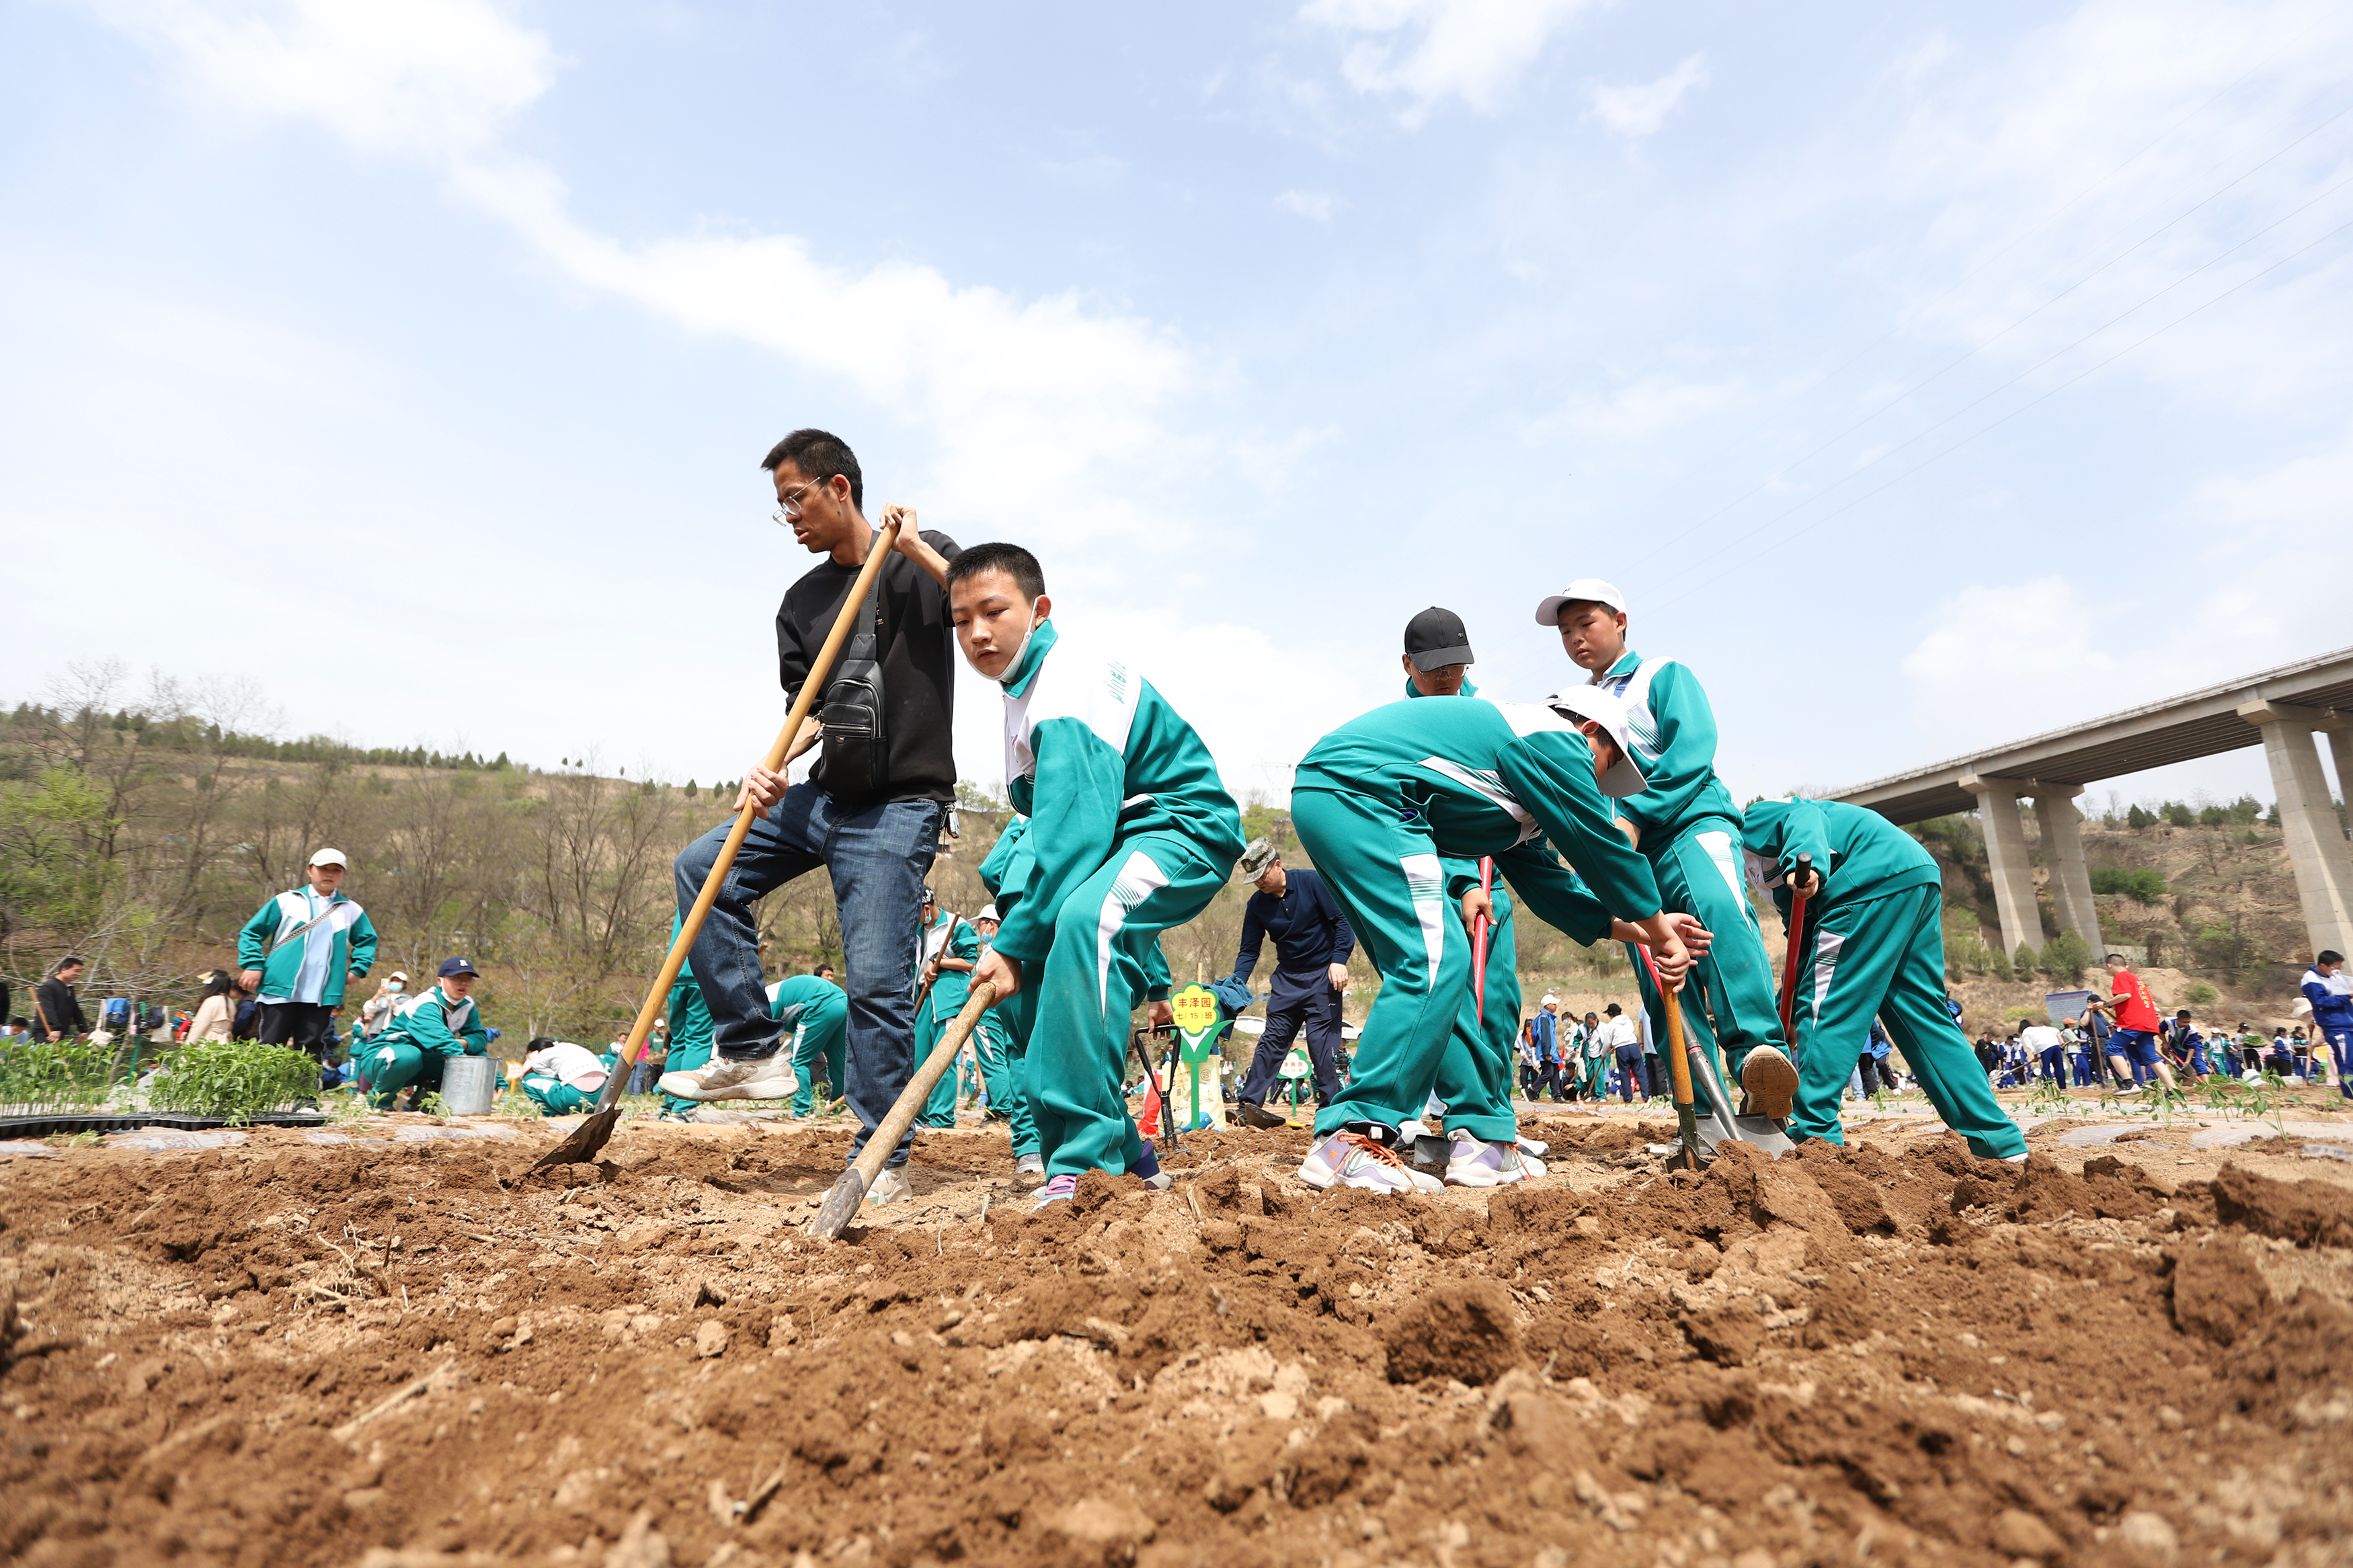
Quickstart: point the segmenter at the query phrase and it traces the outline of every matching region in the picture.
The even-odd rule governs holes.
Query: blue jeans
[[[935,857],[944,807],[933,801],[886,803],[850,811],[813,784],[795,784],[765,817],[755,820],[693,945],[691,962],[713,1022],[716,1051],[730,1059],[760,1059],[782,1046],[782,1028],[770,1011],[759,962],[753,904],[786,882],[823,865],[829,872],[841,929],[848,1006],[846,1083],[839,1086],[861,1127],[849,1153],[851,1162],[907,1085],[913,1073],[913,982],[921,929],[921,889]],[[678,856],[675,868],[679,908],[690,908],[730,830],[733,823],[717,826]],[[893,1167],[904,1164],[911,1133],[888,1162]]]

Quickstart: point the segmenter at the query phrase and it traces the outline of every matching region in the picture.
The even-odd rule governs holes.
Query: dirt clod
[[[1491,1383],[1521,1360],[1520,1336],[1511,1294],[1493,1280],[1471,1279],[1447,1285],[1403,1306],[1396,1314],[1386,1334],[1388,1379],[1394,1383],[1412,1383],[1427,1378],[1449,1378],[1473,1386]]]

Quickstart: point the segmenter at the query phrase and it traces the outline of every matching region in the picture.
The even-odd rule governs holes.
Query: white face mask
[[[1039,600],[1033,599],[1029,605],[1032,619],[1015,652],[1005,667],[1003,674],[994,678],[1001,682],[1011,678],[1019,669],[1027,647],[1041,619],[1038,612]],[[967,662],[972,663],[976,672],[986,674],[967,653]]]

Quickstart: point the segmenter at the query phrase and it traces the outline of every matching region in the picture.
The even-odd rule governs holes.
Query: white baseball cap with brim
[[[986,921],[1001,924],[1001,919],[996,905],[992,902],[986,905],[972,918],[976,921]]]
[[[1544,706],[1573,721],[1588,719],[1600,723],[1618,747],[1620,758],[1599,781],[1601,793],[1610,798],[1626,798],[1647,789],[1647,779],[1635,761],[1630,738],[1628,709],[1622,699],[1600,687],[1581,686],[1565,689],[1543,700]]]
[[[341,850],[330,847],[319,850],[311,858],[308,863],[311,867],[332,866],[347,868],[347,858]]]
[[[1536,609],[1535,617],[1538,625],[1557,626],[1560,611],[1568,602],[1582,601],[1599,603],[1620,614],[1628,612],[1624,597],[1614,584],[1598,578],[1580,578],[1571,582],[1558,593],[1543,598]]]

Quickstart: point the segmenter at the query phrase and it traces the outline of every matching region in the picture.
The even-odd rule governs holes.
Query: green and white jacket
[[[919,966],[929,963],[945,945],[946,956],[976,963],[980,956],[980,943],[976,931],[965,920],[944,910],[923,935]],[[951,971],[944,967],[937,973],[924,1005],[934,1021],[951,1020],[960,1012],[969,994],[970,971]]]
[[[1647,659],[1630,648],[1608,669],[1590,680],[1626,700],[1634,758],[1649,784],[1643,792],[1617,803],[1618,813],[1638,826],[1645,847],[1661,851],[1697,821],[1713,816],[1737,822],[1741,815],[1713,768],[1718,731],[1706,694],[1688,668],[1670,659]]]
[[[336,1006],[343,1001],[348,976],[366,974],[379,939],[362,907],[339,891],[323,900],[307,885],[286,891],[264,903],[240,931],[238,943],[239,967],[263,973],[258,1000],[270,1004],[295,1002]]]
[[[402,1044],[448,1058],[485,1055],[490,1045],[487,1030],[471,998],[453,999],[446,995],[438,984],[399,1005],[390,1025],[364,1048],[377,1050]]]
[[[1458,901],[1480,883],[1478,860],[1441,857],[1441,863],[1446,878],[1449,896]],[[1510,917],[1513,904],[1505,881],[1496,879],[1490,889],[1494,907],[1493,921],[1498,925]],[[1405,682],[1405,697],[1409,700],[1424,698],[1409,675]],[[1475,700],[1479,694],[1476,685],[1466,679],[1457,696]]]
[[[1165,833],[1188,839],[1220,870],[1229,870],[1244,847],[1239,807],[1222,784],[1212,756],[1191,727],[1126,660],[1062,639],[1050,619],[1037,626],[1021,658],[1004,678],[1008,786],[1013,807],[1031,820],[1019,849],[1029,868],[1021,897],[1005,915],[992,946],[1026,965],[1045,958],[1063,900],[1108,862],[1119,842],[1145,833]],[[1166,967],[1155,942],[1146,956],[1154,1000],[1167,994]]]
[[[1786,881],[1800,853],[1809,853],[1822,884],[1820,893],[1808,902],[1814,914],[1917,888],[1941,885],[1942,876],[1935,858],[1922,844],[1876,812],[1839,802],[1788,799],[1757,801],[1744,813],[1742,839],[1750,883],[1771,896],[1786,921],[1793,900]]]
[[[1555,927],[1588,945],[1609,936],[1612,917],[1641,922],[1660,912],[1661,901],[1653,872],[1616,827],[1612,802],[1599,793],[1588,741],[1549,708],[1472,698],[1454,700],[1397,702],[1372,710],[1316,742],[1298,768],[1293,788],[1366,795],[1409,821],[1427,824],[1439,858],[1465,860],[1491,855],[1524,906]],[[1562,867],[1554,847],[1571,863]]]

